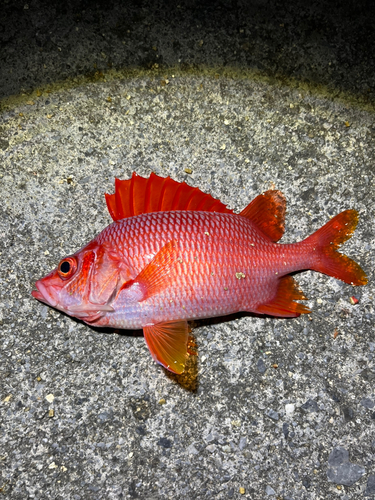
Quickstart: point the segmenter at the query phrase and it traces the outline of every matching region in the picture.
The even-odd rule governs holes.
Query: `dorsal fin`
[[[284,235],[285,225],[286,200],[283,194],[277,190],[270,190],[258,196],[239,214],[250,220],[265,234],[274,242],[276,242]]]
[[[175,181],[169,177],[163,178],[151,172],[150,178],[144,178],[138,175],[134,172],[130,180],[123,180],[115,179],[115,194],[105,194],[106,201],[109,212],[114,221],[145,213],[164,211],[185,210],[218,212],[225,213],[234,213],[229,209],[222,203],[214,198],[210,195],[188,185],[185,182],[181,183]]]

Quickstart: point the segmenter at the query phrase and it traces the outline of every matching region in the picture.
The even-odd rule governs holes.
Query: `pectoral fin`
[[[136,299],[138,302],[145,300],[149,297],[164,290],[170,286],[174,278],[173,270],[178,263],[179,252],[176,241],[171,241],[164,245],[149,263],[142,270],[134,280],[127,281],[121,288],[121,290],[136,286],[139,295],[140,291],[143,295]]]
[[[180,374],[184,372],[187,353],[188,335],[188,325],[186,321],[175,321],[146,326],[143,329],[145,339],[152,356],[154,360],[173,373]]]

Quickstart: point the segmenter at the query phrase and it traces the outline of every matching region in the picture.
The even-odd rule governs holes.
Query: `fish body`
[[[169,321],[198,319],[225,315],[241,311],[257,312],[259,306],[270,301],[275,293],[275,283],[282,277],[294,271],[311,267],[314,255],[307,244],[280,245],[272,242],[249,220],[236,214],[186,211],[174,211],[139,215],[116,222],[107,227],[96,239],[98,245],[111,241],[122,262],[129,262],[133,280],[159,252],[172,261],[158,269],[164,280],[158,285],[159,291],[139,300],[132,301],[132,287],[122,290],[112,303],[114,312],[99,319],[95,324],[123,328],[142,328],[146,325]]]
[[[196,189],[152,174],[147,180],[134,174],[131,180],[117,181],[115,195],[106,195],[108,207],[114,221],[87,245],[73,255],[62,259],[57,269],[36,283],[38,291],[33,292],[34,297],[91,325],[131,329],[143,328],[145,339],[154,359],[173,372],[182,373],[185,366],[188,338],[187,320],[219,316],[245,311],[282,317],[294,317],[311,311],[296,300],[306,299],[289,273],[306,269],[317,270],[356,285],[366,284],[366,275],[355,261],[337,252],[337,247],[350,237],[356,226],[358,217],[354,209],[342,212],[304,241],[292,244],[277,243],[284,231],[285,199],[279,191],[269,191],[257,197],[239,214],[235,214],[218,201]]]

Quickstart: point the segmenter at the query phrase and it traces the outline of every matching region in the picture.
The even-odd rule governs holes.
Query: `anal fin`
[[[173,373],[179,374],[184,373],[188,347],[189,334],[187,320],[179,321],[159,323],[152,325],[145,326],[143,329],[145,340],[153,358],[157,362]]]
[[[311,312],[306,306],[294,301],[299,300],[306,300],[306,298],[300,290],[296,281],[290,276],[287,276],[280,278],[276,295],[269,303],[258,306],[257,312],[269,315],[283,317],[296,317],[302,314],[306,314]]]

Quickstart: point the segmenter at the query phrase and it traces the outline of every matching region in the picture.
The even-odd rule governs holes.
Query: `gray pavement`
[[[0,493],[10,499],[160,499],[231,498],[300,500],[375,498],[374,240],[374,88],[373,13],[366,3],[330,8],[326,2],[290,4],[257,2],[123,4],[114,2],[65,4],[3,2],[1,25],[0,222],[0,450]],[[30,296],[35,280],[49,272],[62,257],[80,248],[110,222],[103,192],[113,192],[114,177],[128,178],[134,170],[144,177],[152,172],[197,186],[239,211],[259,193],[274,186],[284,192],[289,206],[283,242],[301,241],[342,209],[355,208],[360,212],[359,226],[344,248],[368,273],[369,285],[355,288],[314,272],[296,275],[313,313],[294,320],[241,315],[195,323],[194,331],[199,353],[183,376],[174,376],[152,362],[141,333],[94,329],[39,303]],[[350,303],[351,295],[359,299],[357,306]]]

